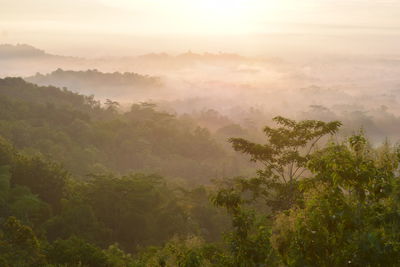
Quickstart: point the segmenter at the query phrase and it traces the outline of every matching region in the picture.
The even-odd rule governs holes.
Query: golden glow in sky
[[[200,33],[248,33],[252,31],[253,26],[251,22],[254,15],[249,4],[252,1],[240,0],[221,0],[217,1],[213,0],[205,0],[192,2],[187,7],[188,14],[191,14],[191,27]]]
[[[233,34],[278,32],[290,25],[289,29],[294,29],[300,25],[330,25],[372,27],[400,27],[400,1],[396,0],[33,0],[0,0],[0,31],[51,31],[56,30],[60,32],[64,31],[88,33],[160,34]]]
[[[180,0],[158,1],[151,0],[145,1],[134,1],[122,0],[118,1],[102,0],[102,3],[117,8],[125,8],[132,11],[132,17],[128,19],[131,23],[137,21],[141,21],[145,22],[142,26],[148,30],[153,32],[164,33],[181,33],[190,34],[239,33],[250,33],[262,30],[260,27],[264,18],[272,14],[271,12],[276,2],[268,0],[263,1],[257,0],[203,0],[199,1],[193,0]]]
[[[243,50],[255,51],[255,45],[261,49],[266,46],[257,40],[266,34],[277,33],[283,38],[296,35],[303,36],[310,34],[316,36],[336,34],[367,34],[374,33],[400,36],[400,0],[0,0],[0,43],[27,43],[43,47],[51,44],[52,47],[64,47],[69,50],[75,45],[78,51],[84,44],[91,52],[93,44],[102,44],[106,47],[122,46],[129,51],[134,46],[149,50],[178,49],[188,49],[202,47],[206,50],[212,49],[216,50],[220,49],[230,51],[228,47],[238,47]],[[265,38],[269,42],[274,42],[275,38]],[[295,42],[284,40],[291,46]],[[198,37],[203,39],[201,46]],[[280,42],[276,47],[281,48]]]

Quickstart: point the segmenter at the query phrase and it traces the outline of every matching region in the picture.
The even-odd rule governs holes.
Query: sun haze
[[[400,2],[385,0],[352,0],[348,1],[336,0],[305,0],[301,1],[289,0],[119,0],[34,0],[0,0],[0,37],[3,42],[21,42],[33,44],[54,51],[85,55],[93,44],[107,43],[103,49],[99,47],[99,51],[107,52],[106,45],[111,44],[126,52],[126,47],[122,47],[121,43],[130,44],[131,52],[145,52],[147,47],[153,48],[161,42],[165,42],[165,49],[170,50],[171,43],[175,40],[174,46],[180,49],[213,50],[236,51],[255,44],[262,46],[269,45],[258,38],[262,34],[297,35],[345,34],[349,32],[359,34],[398,35],[400,24]],[[185,44],[179,47],[179,40],[183,35]],[[67,48],[64,42],[74,40]],[[210,40],[219,43],[214,46],[210,45]],[[246,43],[242,42],[246,34]],[[135,37],[141,37],[139,43]]]

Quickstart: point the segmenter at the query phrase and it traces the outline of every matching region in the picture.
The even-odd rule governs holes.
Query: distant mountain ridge
[[[220,60],[231,61],[252,61],[256,59],[243,56],[238,54],[221,52],[217,53],[211,53],[207,52],[203,53],[197,53],[189,51],[175,55],[164,53],[149,53],[135,56],[131,56],[121,57],[124,59],[147,60],[154,60],[158,61],[167,60],[201,61],[216,61]],[[14,58],[39,57],[49,57],[72,58],[78,58],[76,57],[50,54],[44,50],[40,49],[28,44],[0,44],[0,59]],[[260,59],[269,61],[274,60],[280,60],[276,58],[270,58],[268,59]],[[99,60],[104,59],[101,57],[96,59]],[[118,57],[114,58],[118,60]]]
[[[100,97],[107,97],[111,96],[115,97],[129,95],[135,95],[145,93],[152,88],[159,88],[163,86],[160,78],[155,76],[143,75],[132,72],[101,72],[96,69],[90,69],[83,71],[64,70],[60,68],[50,73],[46,74],[37,73],[35,76],[26,77],[25,80],[31,83],[37,84],[41,86],[48,86],[65,87],[73,91],[88,94],[93,94]]]
[[[53,85],[61,87],[70,86],[74,89],[80,89],[87,86],[109,87],[110,86],[130,86],[134,85],[141,86],[145,86],[145,87],[158,85],[160,82],[159,78],[157,77],[130,72],[112,72],[114,73],[101,72],[95,69],[91,69],[83,71],[64,70],[60,68],[50,73],[46,74],[37,73],[35,76],[26,77],[25,80],[34,83],[41,85]]]
[[[51,57],[55,55],[48,54],[43,50],[38,49],[32,46],[25,44],[19,44],[15,45],[7,44],[0,44],[0,59],[24,58],[29,57]]]

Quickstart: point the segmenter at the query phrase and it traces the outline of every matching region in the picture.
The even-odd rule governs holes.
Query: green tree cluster
[[[83,178],[89,173],[101,173],[110,171],[123,175],[131,172],[156,173],[192,184],[201,184],[217,176],[232,175],[239,170],[240,164],[249,167],[244,161],[239,161],[230,155],[222,146],[217,143],[207,129],[198,127],[187,121],[170,114],[156,110],[155,106],[147,103],[135,104],[126,112],[120,112],[117,101],[107,100],[103,105],[92,96],[88,97],[50,86],[46,87],[28,83],[19,78],[0,79],[0,135],[8,140],[18,149],[29,155],[40,154],[47,159],[62,163],[69,172]]]
[[[223,218],[223,214],[206,202],[208,193],[204,188],[194,189],[200,192],[197,197],[191,196],[186,189],[171,185],[162,177],[158,175],[134,174],[123,176],[116,176],[112,174],[94,175],[87,177],[85,181],[73,177],[58,164],[49,161],[41,157],[23,155],[4,139],[0,139],[0,261],[3,266],[140,266],[140,262],[126,252],[138,252],[148,246],[162,245],[175,236],[180,235],[184,236],[203,232],[219,234],[220,226],[203,218]],[[195,199],[203,199],[199,203]]]
[[[179,173],[185,177],[213,177],[221,162],[227,163],[227,157],[206,129],[192,127],[169,114],[156,111],[151,104],[135,104],[129,112],[121,113],[117,110],[117,104],[110,100],[104,108],[91,97],[86,97],[50,87],[38,87],[17,79],[0,79],[0,233],[0,266],[109,266],[113,267],[172,266],[190,267],[203,266],[253,267],[266,266],[400,266],[400,179],[399,174],[400,148],[387,142],[379,147],[372,147],[362,132],[340,141],[334,138],[341,125],[339,121],[325,122],[313,120],[296,121],[281,117],[274,118],[276,125],[263,128],[267,142],[260,144],[241,138],[233,138],[229,140],[235,150],[247,155],[261,167],[253,177],[236,177],[217,180],[214,186],[185,186],[155,173]],[[129,172],[147,169],[148,172]]]

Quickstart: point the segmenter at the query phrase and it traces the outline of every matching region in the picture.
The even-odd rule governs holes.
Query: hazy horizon
[[[397,54],[400,43],[400,2],[384,0],[319,1],[313,0],[300,1],[288,0],[277,1],[241,0],[228,1],[224,0],[186,1],[180,0],[160,1],[96,0],[58,1],[42,0],[34,1],[22,0],[18,1],[0,0],[0,43],[26,43],[55,54],[90,57],[109,56],[128,56],[156,52],[179,53],[191,50],[197,52],[218,52],[237,53],[251,56],[297,54],[312,52],[319,53],[358,54]]]

